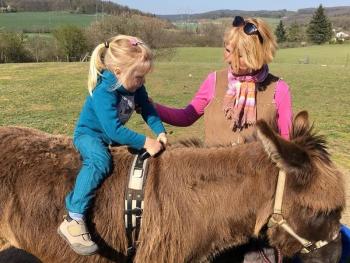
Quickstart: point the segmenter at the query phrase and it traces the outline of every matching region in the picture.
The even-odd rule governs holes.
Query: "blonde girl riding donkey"
[[[58,232],[69,244],[76,253],[83,255],[90,255],[95,253],[98,249],[97,245],[91,238],[85,222],[85,215],[96,190],[103,181],[110,173],[112,166],[112,159],[108,146],[127,145],[136,149],[145,148],[152,156],[158,153],[167,142],[164,128],[153,106],[149,101],[145,86],[145,75],[152,69],[152,54],[150,50],[140,39],[131,36],[119,35],[112,38],[107,42],[98,45],[92,53],[88,81],[88,87],[89,93],[78,120],[74,134],[74,145],[81,155],[83,160],[81,169],[76,179],[74,188],[66,197],[66,206],[68,213],[59,227]],[[128,121],[135,108],[135,103],[141,107],[141,114],[143,119],[157,136],[157,140],[152,139],[127,128],[123,125]]]

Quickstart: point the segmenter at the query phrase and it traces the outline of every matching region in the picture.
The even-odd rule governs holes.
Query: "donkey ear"
[[[259,120],[257,123],[257,134],[258,138],[263,145],[266,152],[274,163],[281,169],[294,178],[294,182],[298,185],[304,185],[311,181],[312,172],[311,174],[312,167],[310,158],[306,151],[299,146],[293,143],[282,138],[278,135],[272,131],[265,121]]]
[[[299,137],[304,135],[310,131],[310,125],[308,113],[307,111],[300,111],[295,117],[293,123],[293,128],[291,138],[294,138]]]

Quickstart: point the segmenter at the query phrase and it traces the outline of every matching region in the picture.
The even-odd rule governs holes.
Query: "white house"
[[[336,38],[340,39],[344,39],[349,37],[349,34],[348,34],[344,32],[337,32],[336,34]]]

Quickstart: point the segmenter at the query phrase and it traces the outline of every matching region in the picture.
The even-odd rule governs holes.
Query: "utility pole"
[[[101,8],[102,12],[101,10],[102,14],[102,22],[104,19],[104,9],[103,2],[104,4],[103,0],[101,0]]]
[[[97,16],[98,14],[98,4],[97,6],[98,0],[95,0],[95,14],[96,24],[98,20]]]

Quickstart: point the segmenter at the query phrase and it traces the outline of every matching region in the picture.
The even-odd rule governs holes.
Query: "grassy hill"
[[[343,29],[344,30],[349,30],[350,32],[350,6],[344,6],[342,7],[329,7],[325,8],[325,13],[329,18],[332,23],[334,28],[338,27]],[[287,25],[288,24],[294,22],[296,22],[300,24],[308,24],[312,17],[316,9],[314,8],[308,8],[306,9],[300,9],[296,12],[292,13],[288,15],[283,18]]]
[[[192,22],[204,19],[213,19],[228,18],[232,19],[234,16],[239,15],[246,17],[260,17],[267,20],[273,20],[272,26],[276,25],[275,21],[284,20],[288,24],[295,22],[302,24],[308,24],[311,19],[314,12],[315,12],[316,8],[306,8],[304,9],[299,9],[298,11],[278,10],[268,10],[247,11],[241,10],[217,10],[203,13],[193,14],[162,15],[158,16],[161,18],[167,19],[174,22],[185,21]],[[329,17],[334,27],[338,27],[344,30],[350,30],[350,6],[341,6],[337,7],[326,7],[325,10],[326,15]]]
[[[238,15],[243,16],[261,17],[280,18],[294,13],[292,11],[282,10],[273,11],[261,10],[255,11],[233,10],[215,10],[209,12],[194,14],[188,14],[166,15],[158,15],[159,17],[173,21],[193,20],[204,19],[216,19],[226,17],[231,17],[231,18]]]
[[[102,18],[101,14],[94,15],[82,14],[74,14],[67,12],[20,12],[16,13],[0,13],[0,27],[7,29],[5,30],[25,31],[30,32],[37,31],[35,32],[51,30],[58,27],[62,25],[68,24],[75,25],[81,27],[86,27],[90,25],[94,21]]]
[[[350,103],[349,73],[350,61],[346,66],[346,57],[350,55],[350,45],[339,45],[329,46],[325,45],[300,48],[279,50],[275,62],[270,65],[272,72],[284,78],[289,85],[292,91],[294,112],[304,109],[308,110],[317,130],[326,135],[333,157],[338,164],[350,169]],[[75,123],[84,100],[87,94],[86,87],[88,63],[40,63],[36,64],[0,64],[0,125],[20,125],[34,127],[51,133],[72,135]],[[147,86],[150,94],[154,100],[169,105],[183,107],[188,103],[199,86],[209,72],[223,67],[221,48],[179,48],[176,55],[172,61],[156,62],[155,70],[147,79]],[[191,127],[181,128],[167,127],[171,140],[184,137],[195,136],[203,138],[203,119]],[[149,132],[140,117],[135,115],[129,123],[129,126],[141,132]],[[298,64],[298,59],[309,55],[310,64]]]
[[[211,24],[222,24],[226,26],[230,26],[232,23],[232,17],[221,17],[223,18],[211,19],[201,19],[190,21],[174,21],[173,23],[177,28],[189,30],[196,30],[200,25]],[[276,29],[275,28],[278,24],[280,20],[276,18],[261,18],[263,19],[270,25],[272,29]]]

